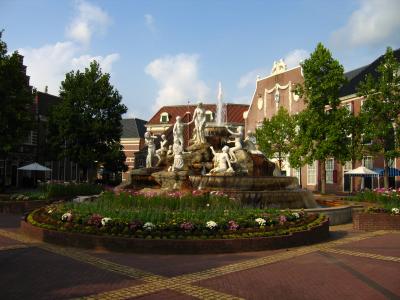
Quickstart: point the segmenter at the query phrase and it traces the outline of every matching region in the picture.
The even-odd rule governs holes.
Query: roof
[[[371,63],[362,67],[355,69],[344,74],[348,81],[342,88],[340,92],[340,97],[351,95],[357,93],[357,88],[360,82],[364,80],[367,74],[371,74],[373,77],[377,77],[378,75],[376,70],[379,65],[383,59],[385,55],[381,55],[381,56]],[[393,51],[395,58],[400,61],[400,48]]]
[[[122,127],[123,129],[121,138],[143,138],[146,131],[146,129],[145,125],[147,121],[141,119],[135,118],[130,118],[128,119],[122,119],[121,121]]]
[[[160,124],[161,113],[168,113],[169,119],[168,123],[164,124],[174,124],[177,116],[184,117],[187,112],[192,116],[195,109],[198,105],[176,105],[172,106],[164,106],[160,108],[154,116],[150,118],[148,124]],[[228,123],[244,123],[243,113],[249,109],[249,105],[241,104],[225,103],[226,107],[226,119]],[[214,113],[216,112],[216,104],[203,104],[204,109],[211,111]],[[185,122],[189,121],[189,116],[183,119]]]
[[[45,116],[49,116],[50,112],[50,109],[55,105],[59,104],[62,100],[58,97],[50,94],[37,91],[38,110],[39,114]]]

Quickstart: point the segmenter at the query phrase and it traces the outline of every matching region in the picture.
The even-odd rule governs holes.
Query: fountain
[[[188,123],[182,123],[179,116],[174,126],[174,135],[173,150],[170,154],[169,164],[162,169],[156,170],[151,165],[146,169],[151,171],[151,176],[159,185],[163,189],[194,189],[206,191],[224,191],[233,199],[245,205],[262,208],[271,207],[284,209],[309,208],[315,208],[317,205],[310,191],[299,189],[297,177],[273,176],[276,165],[270,161],[257,149],[253,136],[244,137],[244,129],[240,126],[235,129],[230,129],[225,122],[221,82],[219,88],[217,106],[216,123],[205,123],[205,111],[201,102],[193,113],[193,119]],[[191,145],[183,150],[183,126],[195,123],[195,127]],[[134,175],[141,171],[133,171],[132,180],[138,179]],[[229,141],[230,137],[234,137],[234,141]],[[231,143],[235,144],[231,147],[227,146]],[[147,176],[150,172],[144,172]],[[154,152],[153,148],[148,150]]]

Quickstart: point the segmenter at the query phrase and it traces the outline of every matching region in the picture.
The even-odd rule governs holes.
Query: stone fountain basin
[[[278,176],[208,176],[196,175],[188,177],[193,187],[197,189],[216,190],[225,190],[248,191],[269,191],[287,189],[294,189],[298,188],[298,180],[296,177]]]

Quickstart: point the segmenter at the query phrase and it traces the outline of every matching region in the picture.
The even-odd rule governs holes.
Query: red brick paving
[[[325,258],[316,253],[312,253],[299,257],[277,263],[227,275],[220,278],[211,279],[203,281],[198,285],[213,289],[247,299],[361,299],[386,299],[380,293],[370,288],[347,272],[336,266]]]
[[[229,254],[199,255],[164,255],[146,254],[112,253],[94,253],[95,256],[117,263],[136,268],[143,269],[156,274],[169,277],[196,272],[225,265],[239,262],[245,260],[276,254],[285,251],[285,249],[281,250],[272,250],[268,251],[252,252]],[[93,252],[88,253],[93,254]]]
[[[1,299],[68,299],[72,297],[78,297],[140,284],[141,282],[122,275],[99,269],[87,264],[83,263],[58,255],[36,248],[26,248],[22,249],[6,250],[0,252],[0,283]]]
[[[355,242],[349,243],[336,248],[338,248],[361,252],[365,252],[374,254],[378,254],[387,256],[391,256],[400,257],[400,234],[387,234],[382,236]]]
[[[400,299],[400,263],[325,252],[316,252],[295,258],[198,282],[193,284],[247,299],[395,299]],[[4,250],[0,251],[0,299],[66,299],[99,293],[136,285],[143,282],[56,254],[41,250],[33,245],[27,248]],[[88,251],[86,253],[124,265],[133,267],[168,277],[195,272],[247,260],[276,254],[287,250],[282,250],[229,254],[207,255],[154,255],[119,253],[103,253]],[[344,245],[336,247],[348,250],[400,257],[400,234],[388,234]],[[147,294],[135,299],[193,299],[192,297],[170,290],[164,290],[157,293]],[[0,228],[15,231],[19,223],[20,216],[0,214]],[[339,239],[361,234],[346,227],[339,227],[332,232],[332,239]],[[0,247],[21,244],[19,242],[0,236]]]

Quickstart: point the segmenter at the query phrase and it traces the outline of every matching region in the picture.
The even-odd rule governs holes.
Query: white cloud
[[[93,34],[104,34],[107,28],[111,23],[111,19],[106,12],[99,7],[82,0],[83,1],[77,1],[75,9],[78,10],[76,14],[70,25],[66,29],[66,33],[67,37],[85,45],[88,45],[90,42]]]
[[[157,81],[160,87],[158,93],[153,109],[157,109],[165,105],[185,104],[189,100],[193,101],[205,99],[209,93],[209,89],[203,81],[198,78],[198,55],[179,54],[175,56],[167,56],[153,60],[145,67],[145,72],[151,76]]]
[[[150,14],[146,14],[144,15],[145,23],[146,25],[151,32],[155,32],[155,21],[154,17]]]
[[[270,75],[272,63],[270,67],[262,67],[252,70],[241,76],[238,82],[238,88],[243,89],[251,86],[255,86],[257,77],[263,78]],[[285,55],[284,61],[287,65],[288,68],[292,68],[298,66],[301,61],[305,59],[309,56],[309,52],[303,49],[296,49]]]
[[[258,76],[262,77],[260,78],[267,76],[268,73],[269,75],[269,68],[265,67],[263,68],[259,68],[252,70],[241,76],[238,83],[238,87],[241,89],[245,88],[249,86],[255,86],[257,77]]]
[[[97,60],[102,68],[103,72],[111,73],[113,63],[119,59],[119,54],[115,53],[104,56],[93,56],[86,54],[81,54],[82,49],[73,43],[68,41],[66,42],[59,42],[55,44],[46,45],[39,48],[31,48],[19,49],[19,51],[24,57],[24,64],[28,66],[27,72],[30,77],[30,84],[42,91],[46,85],[49,89],[49,93],[58,95],[59,87],[67,72],[78,69],[83,70],[86,66],[87,68],[92,60]]]
[[[360,7],[352,13],[346,25],[334,32],[331,37],[331,40],[336,47],[341,48],[348,47],[369,46],[381,44],[395,43],[400,42],[400,37],[399,33],[400,29],[400,20],[399,16],[400,8],[400,0],[365,0],[360,2]]]
[[[23,48],[18,50],[24,57],[24,64],[27,65],[27,72],[30,77],[30,84],[42,91],[46,85],[49,89],[49,93],[58,94],[61,82],[65,77],[65,73],[78,69],[82,70],[89,65],[91,61],[97,60],[102,68],[103,72],[111,73],[113,64],[119,59],[119,53],[114,53],[102,56],[84,53],[85,47],[89,45],[93,33],[103,33],[110,22],[108,15],[100,8],[84,1],[77,1],[75,8],[77,11],[77,16],[67,28],[66,33],[71,40],[63,41],[45,45],[37,48]]]
[[[303,49],[295,49],[287,54],[284,59],[284,61],[289,69],[298,66],[300,63],[302,61],[309,57],[309,52]]]

